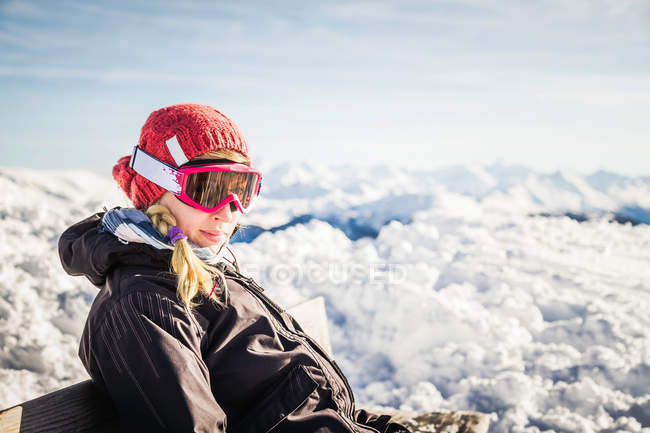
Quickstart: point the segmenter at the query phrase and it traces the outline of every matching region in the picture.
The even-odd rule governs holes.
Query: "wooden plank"
[[[118,433],[124,431],[118,420],[114,407],[106,395],[101,392],[92,382],[88,380],[37,398],[0,412],[0,419],[11,420],[12,424],[8,424],[6,432],[2,423],[0,433],[51,433],[76,432]]]
[[[0,413],[0,433],[19,433],[20,426],[22,415],[22,406],[18,406],[7,410]]]
[[[287,309],[287,311],[300,325],[307,335],[311,337],[332,357],[332,350],[328,327],[325,305],[325,300],[321,295]]]

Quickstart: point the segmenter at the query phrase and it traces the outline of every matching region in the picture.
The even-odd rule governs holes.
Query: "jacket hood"
[[[151,267],[168,270],[172,254],[171,250],[159,250],[147,244],[135,243],[123,243],[114,235],[102,230],[101,220],[105,212],[101,212],[93,215],[73,225],[63,232],[59,240],[58,247],[60,259],[64,270],[69,274],[74,276],[85,275],[95,286],[101,286],[105,283],[107,275],[113,267],[126,265],[130,266]]]

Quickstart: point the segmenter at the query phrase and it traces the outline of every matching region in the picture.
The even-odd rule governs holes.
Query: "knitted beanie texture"
[[[139,143],[140,148],[158,159],[175,167],[176,165],[166,145],[166,141],[175,136],[185,155],[188,160],[207,152],[220,149],[228,149],[239,152],[249,159],[247,143],[236,124],[225,115],[211,106],[198,104],[179,104],[160,109],[151,113],[142,128]],[[113,177],[131,200],[136,208],[142,209],[151,205],[163,194],[165,190],[137,173],[129,167],[130,155],[119,159],[113,170]]]

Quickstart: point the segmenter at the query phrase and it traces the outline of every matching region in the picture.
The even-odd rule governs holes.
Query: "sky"
[[[650,138],[650,0],[550,0],[528,1],[476,0],[434,1],[293,1],[265,2],[67,1],[48,2],[0,0],[0,147],[4,156],[0,165],[58,169],[85,168],[110,176],[111,167],[137,143],[142,125],[151,111],[179,102],[207,103],[229,115],[242,129],[255,161],[307,161],[331,164],[358,163],[439,168],[459,164],[513,163],[544,171],[569,169],[584,173],[602,169],[633,176],[650,174]]]

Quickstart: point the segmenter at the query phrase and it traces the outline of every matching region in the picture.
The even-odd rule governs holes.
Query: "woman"
[[[140,140],[132,154],[119,160],[112,174],[134,204],[135,209],[115,209],[94,215],[63,232],[58,245],[64,269],[72,275],[84,275],[100,289],[90,311],[81,340],[79,356],[94,382],[109,394],[125,427],[138,432],[399,432],[407,430],[384,415],[375,415],[355,408],[352,390],[338,366],[289,314],[262,294],[263,288],[220,259],[227,243],[237,228],[240,215],[250,210],[261,187],[262,174],[252,168],[247,145],[235,123],[211,106],[184,103],[152,112],[142,129]]]

